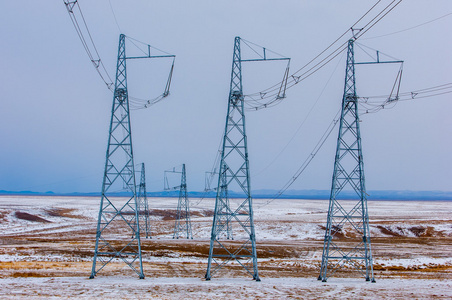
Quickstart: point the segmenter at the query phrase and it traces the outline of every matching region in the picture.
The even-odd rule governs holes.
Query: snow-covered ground
[[[312,278],[269,278],[258,283],[248,279],[217,279],[209,281],[205,281],[198,278],[148,278],[141,280],[132,278],[104,277],[92,280],[78,277],[57,277],[53,278],[8,278],[0,280],[0,295],[1,299],[22,298],[37,298],[48,299],[60,297],[65,298],[90,299],[96,298],[101,299],[321,299],[450,299],[452,295],[452,282],[444,280],[392,279],[379,280],[375,283],[368,283],[354,279],[335,279],[325,283],[320,282]]]
[[[452,202],[420,201],[368,201],[376,283],[370,283],[352,273],[333,276],[325,283],[316,280],[321,254],[328,201],[318,200],[276,200],[270,203],[265,199],[254,199],[254,216],[257,240],[259,272],[262,282],[255,282],[244,273],[231,270],[217,276],[207,283],[203,278],[205,271],[214,203],[213,199],[191,199],[193,240],[172,240],[174,221],[172,217],[177,206],[177,198],[150,198],[152,239],[142,239],[144,272],[147,278],[140,280],[129,268],[118,262],[91,280],[87,279],[90,273],[99,205],[99,197],[64,197],[0,196],[0,298],[27,297],[45,298],[54,297],[92,298],[98,296],[105,298],[214,299],[231,299],[254,298],[267,299],[302,298],[415,298],[452,298],[452,261],[450,249],[452,242]]]

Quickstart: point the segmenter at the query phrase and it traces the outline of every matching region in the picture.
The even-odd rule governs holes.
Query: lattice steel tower
[[[221,189],[221,193],[220,198],[224,200],[220,202],[219,211],[225,211],[225,207],[229,207],[229,200],[227,180],[226,173],[227,175],[227,168],[224,166],[222,174],[218,174],[215,169],[211,172],[206,172],[205,187],[205,192],[213,191],[217,191],[218,187],[211,189],[211,181],[215,175],[218,175],[222,178],[220,179],[221,183],[220,187]],[[230,218],[226,214],[222,214],[218,216],[218,223],[226,227],[226,232],[221,231],[220,233],[222,236],[224,233],[227,239],[233,239],[232,227],[230,224]]]
[[[104,174],[102,188],[102,193],[97,225],[95,249],[92,270],[90,278],[92,278],[109,263],[113,261],[123,261],[142,278],[144,278],[142,263],[140,235],[139,212],[133,155],[130,116],[130,107],[127,84],[126,63],[127,59],[173,58],[173,64],[170,71],[164,93],[158,97],[150,100],[135,98],[137,108],[145,108],[156,103],[169,95],[169,91],[174,65],[175,55],[151,55],[151,46],[146,44],[147,52],[142,50],[145,55],[126,57],[125,41],[127,36],[120,33],[119,40],[115,86],[113,100]],[[122,197],[116,197],[120,191]]]
[[[173,238],[179,239],[179,237],[185,237],[188,239],[193,239],[190,215],[189,204],[189,200],[187,195],[186,172],[185,164],[183,164],[181,174],[181,183],[179,187],[179,197],[176,216],[174,233]]]
[[[253,212],[250,182],[250,178],[244,108],[245,108],[245,97],[242,84],[242,62],[287,61],[287,66],[279,91],[275,95],[277,100],[284,98],[289,69],[290,59],[285,57],[275,58],[269,58],[267,53],[281,55],[255,44],[236,37],[234,43],[234,47],[227,116],[222,146],[214,215],[211,236],[207,270],[205,277],[207,281],[225,265],[231,261],[235,261],[249,273],[255,281],[260,281],[257,265],[256,240],[253,216]],[[260,58],[248,59],[241,59],[241,40]],[[239,198],[230,198],[231,186],[238,189],[243,196]],[[223,239],[232,238],[233,231],[235,242],[227,242]],[[250,44],[258,47],[263,51],[260,53],[252,48]],[[255,102],[250,96],[251,101]]]
[[[245,128],[244,102],[242,84],[240,37],[235,37],[233,60],[225,130],[223,141],[215,207],[211,236],[207,270],[205,277],[206,281],[225,264],[232,260],[236,260],[248,273],[252,275],[254,280],[260,281],[258,273],[255,234],[253,216],[252,202],[249,175],[249,166],[247,144],[247,138]],[[245,195],[245,199],[232,201],[228,197],[228,186],[232,183],[237,184]],[[229,229],[228,225],[233,225],[233,223],[237,226],[233,229],[237,240],[243,239],[243,243],[225,244],[222,240],[227,234]],[[236,204],[232,209],[230,204]]]
[[[325,235],[320,274],[318,279],[326,282],[328,277],[346,264],[355,268],[369,281],[375,282],[373,271],[369,222],[365,184],[363,159],[361,141],[358,111],[358,98],[356,93],[355,80],[354,41],[352,38],[348,43],[345,83],[336,153]],[[351,188],[355,193],[346,201],[338,195],[347,188]]]
[[[138,193],[139,213],[140,230],[146,238],[151,238],[150,212],[146,189],[145,169],[145,165],[143,162],[141,165],[141,176]]]
[[[220,199],[223,199],[219,203],[220,206],[218,210],[221,211],[227,211],[227,207],[229,207],[229,197],[228,193],[227,174],[227,168],[228,167],[224,166],[221,174],[220,175],[221,179],[220,191],[221,189]],[[221,224],[221,226],[225,226],[226,228],[225,232],[221,231],[218,233],[222,234],[224,233],[227,239],[233,239],[233,235],[231,223],[230,215],[226,214],[219,214],[218,217],[218,224]]]
[[[97,228],[95,249],[92,270],[90,278],[92,278],[110,262],[120,260],[124,262],[139,275],[140,279],[144,278],[142,262],[138,214],[138,208],[131,132],[126,70],[125,36],[121,33],[119,41],[115,87],[113,101],[104,175],[103,179],[102,192]],[[125,198],[114,197],[116,191],[123,191]]]

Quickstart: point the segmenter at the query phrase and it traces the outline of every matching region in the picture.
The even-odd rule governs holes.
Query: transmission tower
[[[142,262],[139,221],[139,212],[133,154],[129,107],[129,99],[127,86],[126,65],[126,59],[165,57],[170,57],[174,59],[174,55],[158,56],[151,56],[149,46],[147,56],[126,57],[125,42],[126,35],[120,34],[119,41],[115,85],[106,157],[105,169],[103,178],[101,202],[98,217],[95,248],[90,278],[92,278],[109,263],[115,261],[122,261],[138,274],[140,279],[144,278]],[[117,197],[119,191],[123,197]],[[170,88],[168,83],[165,92]]]
[[[151,238],[150,212],[149,207],[146,190],[145,169],[145,165],[146,164],[142,163],[141,168],[141,178],[139,186],[138,196],[139,210],[139,215],[140,229],[142,229],[144,224],[144,231],[143,229],[146,238]]]
[[[225,206],[223,207],[219,207],[219,211],[227,211],[226,207],[229,207],[229,201],[227,181],[226,173],[227,175],[227,170],[226,166],[225,166],[221,175],[221,183],[220,187],[221,189],[221,193],[220,197],[223,201],[220,201],[220,206]],[[225,227],[226,229],[225,231],[221,231],[220,234],[225,234],[227,239],[233,239],[232,228],[230,224],[230,216],[226,213],[218,216],[218,223]],[[205,193],[214,190],[215,192],[218,188],[211,188],[211,182],[214,176],[219,174],[214,171],[212,172],[206,172],[205,187]]]
[[[329,276],[345,264],[351,265],[364,275],[367,281],[375,281],[373,272],[368,212],[365,185],[364,170],[358,111],[358,99],[355,84],[355,69],[353,40],[349,40],[348,47],[344,93],[342,101],[342,108],[333,175],[326,229],[325,234],[320,275],[318,279],[325,282]],[[357,193],[353,198],[359,200],[350,207],[346,207],[346,201],[341,201],[338,197],[345,187],[350,187]],[[347,242],[340,241],[347,233]],[[356,238],[348,237],[356,235]]]
[[[228,184],[227,183],[227,167],[225,166],[223,167],[223,171],[221,174],[221,181],[220,190],[221,192],[220,197],[223,201],[219,201],[219,205],[223,205],[224,203],[224,207],[220,207],[218,211],[227,211],[224,215],[219,214],[218,219],[218,223],[226,227],[225,233],[226,235],[226,239],[233,239],[233,236],[231,222],[231,215],[227,213],[229,206]],[[221,235],[224,232],[220,232]]]
[[[132,144],[126,72],[125,36],[121,34],[119,40],[116,78],[111,118],[104,176],[102,190],[102,195],[98,220],[95,249],[92,270],[90,278],[92,278],[110,262],[116,259],[121,259],[139,275],[140,279],[144,278],[142,262],[138,217],[135,174],[133,158]],[[125,189],[126,199],[114,198],[114,193]],[[118,236],[118,232],[127,231],[126,234]],[[125,240],[126,236],[133,237],[129,240]]]
[[[348,45],[345,82],[335,160],[324,241],[320,274],[318,280],[325,282],[334,273],[345,265],[351,266],[364,276],[367,281],[375,282],[372,257],[367,202],[367,195],[365,187],[364,166],[363,160],[358,110],[359,98],[356,93],[355,65],[382,64],[400,64],[401,66],[395,81],[390,95],[383,105],[398,100],[402,72],[403,60],[380,60],[380,51],[376,51],[376,61],[360,62],[355,62],[354,53],[354,38],[349,40]],[[339,194],[347,188],[353,190],[352,196]]]
[[[257,265],[256,242],[251,194],[247,140],[245,128],[244,97],[242,86],[242,62],[274,60],[266,57],[265,47],[263,50],[263,58],[245,60],[241,58],[240,37],[235,37],[233,58],[227,116],[222,146],[218,183],[208,259],[207,271],[205,276],[206,280],[210,280],[212,276],[226,264],[231,261],[237,261],[256,281],[260,281]],[[244,195],[244,199],[229,199],[230,184],[236,185]],[[236,241],[242,241],[239,243],[225,243],[224,238],[233,231]],[[276,60],[290,60],[287,58],[280,58]],[[232,238],[232,234],[228,235]]]
[[[368,213],[361,139],[358,110],[358,97],[356,93],[355,79],[355,64],[386,63],[401,62],[401,61],[380,62],[377,51],[377,62],[355,63],[354,54],[354,39],[350,39],[348,45],[345,82],[339,130],[329,204],[320,274],[318,280],[326,282],[329,277],[344,265],[348,265],[357,270],[369,281],[375,282],[374,276]],[[355,193],[344,202],[344,196],[340,197],[340,193],[350,187]]]
[[[182,164],[182,168],[181,171],[176,171],[176,167],[169,171],[165,171],[165,190],[179,190],[179,196],[175,224],[173,238],[178,239],[182,237],[186,236],[187,239],[193,239],[192,232],[191,222],[190,218],[189,201],[187,194],[186,171],[185,164]],[[172,173],[181,174],[181,182],[179,186],[169,187],[169,184],[167,174]]]

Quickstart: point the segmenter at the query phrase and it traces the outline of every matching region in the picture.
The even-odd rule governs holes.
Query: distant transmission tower
[[[210,280],[212,276],[226,264],[231,261],[235,261],[247,271],[256,281],[260,281],[257,265],[256,242],[251,194],[247,140],[245,128],[244,99],[242,84],[242,62],[274,60],[266,57],[265,47],[262,58],[245,60],[241,59],[240,37],[235,37],[233,58],[227,116],[222,146],[218,184],[211,235],[207,271],[205,276],[206,280]],[[244,199],[229,199],[230,184],[234,184],[244,195]],[[241,243],[225,243],[224,238],[232,237],[232,229],[236,240]],[[290,60],[287,58],[280,58],[276,60]]]
[[[219,206],[224,205],[224,207],[219,207],[218,211],[225,211],[226,213],[224,214],[219,214],[218,217],[218,224],[222,224],[221,225],[226,227],[225,233],[227,239],[233,239],[233,235],[231,223],[231,214],[227,213],[229,207],[229,197],[228,193],[227,174],[227,168],[228,167],[224,166],[223,171],[220,175],[221,184],[220,187],[221,195],[220,193],[220,198],[223,201],[219,201]],[[220,231],[219,233],[221,234],[224,232]]]
[[[174,167],[172,171],[165,171],[165,190],[174,190],[179,189],[179,196],[176,217],[174,230],[173,239],[179,239],[179,237],[185,237],[188,239],[193,239],[190,215],[189,205],[189,201],[187,193],[186,174],[186,169],[184,163],[181,171],[177,171]],[[170,188],[168,182],[167,173],[176,173],[181,174],[181,184],[178,186]]]
[[[119,41],[116,76],[109,134],[102,188],[102,194],[97,226],[95,249],[92,270],[90,278],[94,278],[96,274],[112,261],[122,261],[138,274],[140,279],[144,278],[142,262],[139,221],[139,212],[132,145],[129,105],[126,70],[126,59],[172,57],[174,62],[174,55],[151,56],[149,45],[148,50],[148,55],[131,57],[126,57],[125,42],[125,35],[120,34]],[[168,94],[169,84],[172,73],[171,69],[170,75],[164,97]],[[123,197],[117,197],[119,191]]]
[[[395,63],[403,63],[403,61],[381,61],[377,50],[377,60],[373,62],[366,62],[356,63],[354,59],[354,40],[350,39],[348,45],[345,82],[340,123],[329,204],[320,274],[318,280],[326,282],[329,277],[344,265],[348,265],[356,269],[369,281],[375,282],[372,257],[367,202],[367,195],[365,187],[364,167],[363,160],[358,110],[358,97],[356,93],[355,78],[355,65],[362,64]],[[340,197],[339,194],[348,188],[355,192],[353,196],[345,198],[344,196]],[[401,72],[397,78],[400,83]],[[347,199],[352,201],[343,201]]]
[[[139,214],[140,230],[144,231],[146,238],[151,238],[150,212],[146,189],[145,169],[145,165],[146,164],[142,163],[141,168],[141,178],[139,186],[138,196],[139,210]],[[144,230],[141,229],[144,227]]]
[[[222,211],[226,213],[218,215],[218,224],[221,224],[221,227],[225,227],[227,229],[224,231],[220,231],[219,234],[221,235],[225,235],[227,239],[233,239],[232,228],[230,223],[231,219],[230,220],[231,215],[227,214],[227,207],[229,207],[229,199],[227,181],[227,167],[224,165],[223,172],[220,179],[221,183],[220,187],[221,189],[220,199],[223,200],[219,202],[220,208],[219,206],[218,211]],[[215,192],[218,188],[211,188],[211,182],[214,176],[219,174],[215,170],[212,172],[206,172],[205,187],[206,192],[214,190]]]

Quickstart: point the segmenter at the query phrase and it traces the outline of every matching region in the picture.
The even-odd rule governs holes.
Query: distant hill
[[[367,199],[370,200],[441,200],[446,201],[452,200],[452,191],[420,191],[398,190],[371,190],[367,192]],[[290,199],[294,198],[309,199],[329,199],[330,195],[330,190],[287,190],[280,198]],[[270,190],[256,190],[253,197],[258,198],[272,198],[278,192]],[[339,199],[348,199],[352,197],[356,197],[356,193],[353,191],[342,191],[340,195]]]
[[[452,201],[452,191],[420,191],[398,190],[382,190],[380,191],[367,191],[368,196],[368,200],[429,200]],[[330,190],[288,190],[282,195],[277,198],[283,199],[329,199]],[[92,196],[99,197],[101,193],[95,192],[91,192],[55,193],[51,191],[45,192],[21,191],[10,191],[0,190],[0,195],[25,195],[48,196]],[[259,190],[254,190],[252,193],[253,198],[276,198],[278,190],[264,189]],[[179,191],[159,191],[157,192],[147,192],[148,197],[179,197]],[[212,198],[216,197],[216,192],[190,191],[188,197],[199,198]],[[356,194],[352,191],[342,191],[340,195],[343,200],[354,196]],[[244,197],[244,193],[238,193],[233,191],[229,191],[229,196],[233,198],[240,198]],[[127,193],[116,193],[115,196],[127,196]]]

